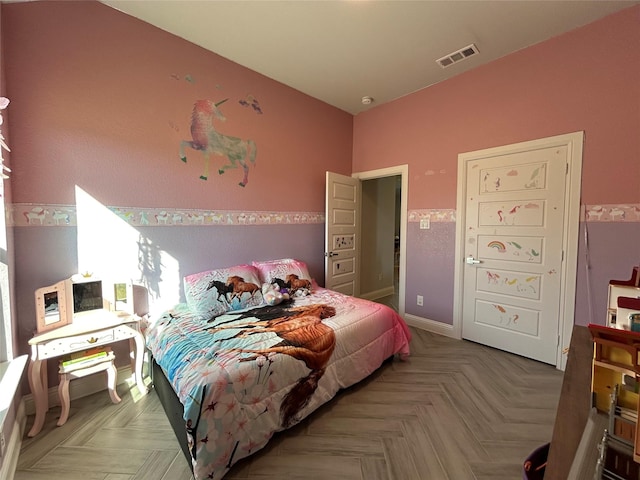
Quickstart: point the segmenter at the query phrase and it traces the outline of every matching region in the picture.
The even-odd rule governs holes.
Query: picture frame
[[[36,325],[37,333],[43,333],[63,326],[68,324],[70,316],[67,311],[68,306],[67,299],[67,286],[65,280],[52,285],[40,288],[35,291],[36,317]]]
[[[131,280],[115,281],[113,287],[113,310],[116,312],[120,312],[131,315],[134,314],[134,306],[133,283]]]

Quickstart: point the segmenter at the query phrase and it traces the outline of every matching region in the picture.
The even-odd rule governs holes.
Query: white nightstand
[[[84,313],[70,324],[61,327],[35,336],[28,342],[31,346],[32,351],[28,371],[29,384],[34,398],[36,413],[34,423],[27,436],[32,437],[38,434],[42,428],[48,408],[48,397],[47,360],[71,353],[128,339],[130,340],[130,350],[133,358],[132,365],[137,386],[142,395],[146,394],[147,390],[142,377],[142,366],[144,350],[144,340],[139,327],[140,318],[134,315],[119,316],[112,312],[103,310],[88,314]]]

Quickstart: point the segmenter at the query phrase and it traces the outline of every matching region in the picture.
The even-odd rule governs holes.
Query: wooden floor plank
[[[361,458],[361,470],[363,479],[372,480],[388,480],[390,479],[389,475],[387,471],[387,464],[384,459],[372,458]]]
[[[43,471],[55,470],[62,471],[95,473],[100,472],[109,473],[128,474],[132,475],[137,473],[152,451],[142,450],[108,449],[88,447],[71,447],[61,446],[46,455],[35,464],[32,469]]]
[[[390,478],[400,480],[420,480],[424,478],[418,471],[412,455],[408,447],[408,441],[404,438],[383,438],[382,440],[386,454],[387,464],[387,468]]]
[[[175,457],[165,451],[153,451],[147,458],[146,460],[133,477],[133,480],[156,480],[161,479],[172,464]],[[177,451],[174,448],[174,455]]]

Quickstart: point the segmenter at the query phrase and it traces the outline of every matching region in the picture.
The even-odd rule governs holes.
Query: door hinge
[[[558,335],[557,338],[557,347],[561,346],[560,345],[560,335]]]
[[[566,170],[565,174],[567,175],[569,172],[569,163],[566,163]]]

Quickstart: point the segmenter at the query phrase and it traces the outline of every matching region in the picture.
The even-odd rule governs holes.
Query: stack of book
[[[621,417],[631,422],[637,423],[638,417],[637,411],[617,405],[615,407],[615,413]]]
[[[101,360],[106,360],[110,355],[113,356],[110,347],[106,346],[72,353],[61,357],[60,362],[60,372],[63,373],[67,370],[75,369],[95,363]]]

